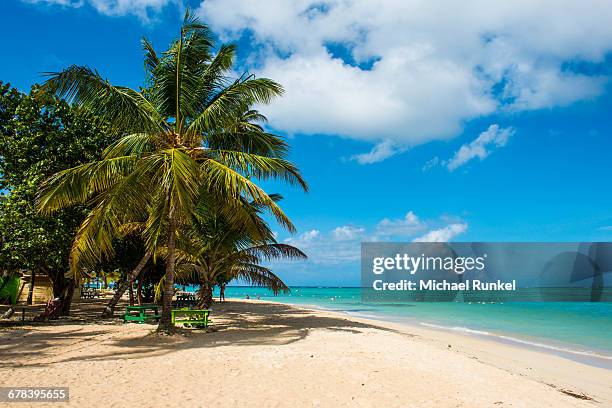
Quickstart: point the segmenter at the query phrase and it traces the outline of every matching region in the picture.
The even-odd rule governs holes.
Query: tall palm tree
[[[264,261],[281,258],[290,259],[305,259],[306,255],[300,250],[290,245],[278,243],[268,224],[260,217],[266,208],[255,202],[247,203],[239,209],[246,214],[241,214],[242,223],[234,223],[234,214],[222,211],[223,204],[205,199],[200,204],[185,238],[181,242],[178,249],[179,259],[177,266],[178,279],[186,283],[197,283],[201,287],[198,294],[200,307],[208,308],[212,301],[213,287],[221,281],[228,282],[234,279],[241,280],[251,285],[266,287],[270,289],[276,294],[281,291],[288,292],[289,288],[272,270],[260,264]],[[281,197],[277,195],[269,195],[273,200],[278,201]]]
[[[147,252],[155,254],[164,246],[166,270],[162,314],[158,330],[172,331],[171,304],[173,295],[177,240],[194,215],[198,196],[204,194],[224,203],[229,208],[241,207],[245,198],[268,208],[281,225],[293,231],[292,223],[277,204],[253,180],[279,178],[307,190],[307,186],[296,167],[286,159],[286,145],[262,129],[245,124],[245,115],[254,104],[266,104],[282,94],[282,87],[269,79],[243,75],[234,81],[229,78],[236,53],[234,45],[222,45],[214,55],[214,43],[210,31],[187,11],[178,37],[165,52],[158,54],[145,38],[142,43],[145,53],[146,87],[139,91],[109,83],[98,72],[84,66],[72,66],[58,73],[51,73],[46,85],[71,102],[91,111],[105,119],[125,135],[103,152],[101,160],[83,165],[58,173],[44,183],[39,194],[38,207],[41,212],[48,213],[73,204],[88,202],[94,207],[79,229],[71,253],[71,271],[77,275],[82,263],[93,263],[113,254],[112,241],[122,225],[132,222],[144,222],[143,236]]]

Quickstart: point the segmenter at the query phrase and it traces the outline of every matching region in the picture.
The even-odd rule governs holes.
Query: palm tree
[[[266,287],[276,293],[289,291],[287,285],[267,267],[261,265],[262,262],[280,258],[293,259],[305,259],[306,255],[300,250],[290,245],[278,243],[268,225],[261,217],[265,207],[255,202],[248,203],[240,207],[242,223],[237,223],[232,219],[235,215],[223,211],[222,203],[206,200],[202,200],[184,240],[182,240],[178,250],[179,256],[177,279],[187,283],[196,283],[200,285],[198,296],[200,307],[208,308],[212,302],[212,292],[215,285],[235,279],[241,280],[251,285]],[[269,195],[275,201],[281,200],[279,195]]]
[[[173,294],[177,239],[193,217],[199,195],[203,194],[225,204],[228,209],[242,206],[245,198],[269,209],[279,223],[291,231],[295,230],[292,223],[277,204],[253,180],[278,178],[307,190],[307,186],[296,167],[286,159],[286,146],[279,138],[245,122],[245,113],[255,104],[266,104],[282,94],[283,88],[272,80],[245,74],[234,80],[229,78],[235,55],[235,46],[224,45],[213,55],[214,43],[210,31],[187,11],[178,37],[165,52],[158,54],[145,38],[142,42],[145,53],[146,87],[139,91],[109,83],[98,72],[84,66],[72,66],[58,73],[51,73],[46,85],[71,102],[97,114],[126,135],[103,151],[101,160],[85,164],[56,174],[44,183],[39,193],[38,209],[45,214],[73,204],[88,202],[93,208],[79,229],[71,251],[71,271],[78,276],[81,265],[96,262],[113,254],[112,242],[122,225],[133,222],[145,222],[142,234],[147,252],[154,256],[164,247],[166,268],[162,315],[158,330],[172,331],[171,306]]]

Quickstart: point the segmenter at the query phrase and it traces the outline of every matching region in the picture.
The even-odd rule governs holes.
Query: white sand
[[[153,325],[122,324],[118,319],[108,322],[91,319],[92,312],[101,311],[101,301],[90,301],[74,319],[49,325],[0,330],[0,386],[70,386],[70,403],[36,404],[32,406],[119,407],[313,407],[358,406],[363,407],[612,407],[612,370],[598,368],[553,355],[472,337],[414,327],[355,319],[338,313],[307,310],[285,305],[252,300],[215,304],[213,318],[216,332],[167,337],[150,336]],[[564,394],[561,390],[587,394],[598,402],[586,401]]]

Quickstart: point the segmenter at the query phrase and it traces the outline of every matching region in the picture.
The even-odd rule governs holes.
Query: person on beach
[[[224,302],[225,300],[225,290],[226,284],[224,283],[220,285],[220,302]]]

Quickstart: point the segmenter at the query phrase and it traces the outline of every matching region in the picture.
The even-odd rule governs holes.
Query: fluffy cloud
[[[515,132],[512,128],[501,128],[496,124],[492,124],[487,130],[482,132],[477,138],[468,144],[463,144],[446,165],[451,172],[475,158],[484,159],[490,154],[492,149],[504,146],[507,142],[508,138]]]
[[[335,265],[358,260],[360,256],[360,249],[359,242],[360,238],[358,233],[360,229],[350,226],[340,226],[326,234],[321,234],[319,230],[314,229],[301,234],[296,237],[291,237],[284,240],[284,242],[297,247],[306,253],[309,258],[306,262],[321,264]],[[294,263],[296,261],[286,261]],[[284,261],[276,261],[281,263]]]
[[[397,219],[391,219],[385,218],[378,223],[376,227],[376,235],[385,237],[388,236],[409,236],[423,230],[426,226],[413,211],[409,211],[403,218]]]
[[[265,110],[275,128],[292,133],[333,134],[372,142],[376,145],[372,151],[354,158],[361,163],[372,163],[393,155],[403,148],[436,139],[448,139],[460,132],[465,121],[504,110],[520,111],[568,105],[576,101],[594,97],[602,92],[607,77],[585,74],[573,69],[575,61],[598,65],[612,48],[612,6],[608,0],[593,0],[586,6],[579,0],[556,0],[497,2],[482,0],[435,2],[392,0],[382,3],[372,0],[271,0],[260,2],[245,0],[207,0],[200,6],[199,13],[226,39],[234,39],[247,31],[259,53],[252,57],[252,67],[257,74],[274,78],[286,87],[286,96]]]
[[[406,149],[404,149],[396,146],[394,142],[389,140],[384,140],[374,146],[370,152],[354,155],[350,158],[361,164],[370,164],[379,162],[384,160],[401,152]]]
[[[43,4],[50,4],[48,5],[54,4],[62,6],[71,7],[79,7],[83,5],[83,0],[21,0],[27,3],[36,4],[38,3]]]
[[[153,16],[160,12],[164,7],[170,4],[174,4],[182,7],[182,3],[177,0],[22,0],[29,3],[54,4],[71,7],[81,7],[86,2],[99,12],[109,16],[117,16],[134,15],[146,22]]]
[[[360,227],[356,227],[348,225],[344,225],[346,226],[341,226],[334,229],[331,233],[333,240],[338,241],[348,241],[358,239],[364,235],[365,229]]]
[[[352,225],[345,225],[339,226],[327,232],[323,232],[313,229],[294,237],[287,238],[283,242],[296,246],[305,252],[309,258],[306,262],[315,264],[336,265],[360,261],[360,242],[406,241],[431,241],[436,242],[449,241],[458,235],[467,231],[467,223],[456,218],[442,217],[435,219],[421,220],[413,211],[409,211],[404,217],[395,219],[386,218],[377,223],[373,228],[369,228]],[[424,233],[424,235],[415,237]]]
[[[454,223],[447,226],[437,229],[432,230],[422,236],[415,238],[412,242],[447,242],[451,240],[455,237],[467,231],[468,226],[467,223]]]
[[[308,245],[320,237],[320,231],[314,229],[301,234],[296,237],[291,237],[286,239],[285,242],[292,245],[299,246],[303,246]]]
[[[443,163],[440,159],[439,157],[434,157],[426,162],[423,166],[422,169],[422,171],[427,171],[437,166],[441,163]]]

